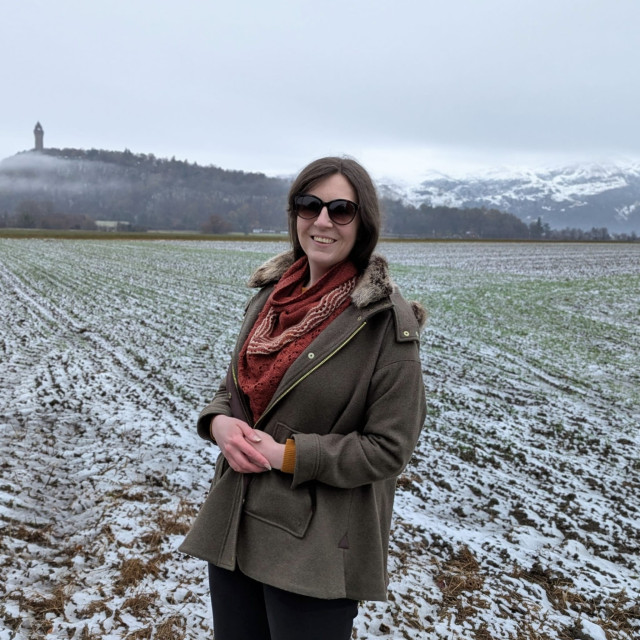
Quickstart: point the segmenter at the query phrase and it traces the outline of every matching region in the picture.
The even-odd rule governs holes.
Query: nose
[[[328,212],[327,206],[325,204],[322,208],[316,220],[316,225],[321,226],[329,227],[334,225],[330,218]]]

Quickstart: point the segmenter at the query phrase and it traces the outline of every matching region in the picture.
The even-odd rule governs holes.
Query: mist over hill
[[[205,167],[173,159],[160,159],[151,154],[134,154],[129,151],[119,152],[99,150],[47,149],[40,152],[21,153],[0,162],[0,213],[16,215],[28,224],[28,218],[40,215],[68,215],[95,220],[121,221],[139,229],[195,230],[212,223],[211,216],[217,216],[221,233],[232,228],[247,232],[256,226],[269,227],[282,226],[282,207],[288,186],[286,181],[256,173],[224,170],[213,166]]]
[[[265,231],[286,232],[286,196],[291,179],[220,168],[124,151],[65,149],[48,149],[19,153],[0,162],[0,227],[94,229],[97,221],[111,221],[133,230],[187,230],[214,233]],[[386,182],[378,184],[383,206],[385,234],[398,236],[458,238],[609,239],[608,231],[625,235],[640,231],[640,164],[632,169],[590,166],[536,173],[505,174],[495,173],[461,180],[438,174],[413,187]],[[552,231],[565,228],[564,236]]]

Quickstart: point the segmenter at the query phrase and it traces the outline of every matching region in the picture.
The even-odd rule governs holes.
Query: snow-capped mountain
[[[623,164],[582,164],[550,169],[495,169],[463,177],[454,177],[432,171],[418,186],[401,186],[389,182],[380,186],[382,195],[402,199],[415,205],[425,204],[463,208],[474,207],[492,208],[511,213],[528,222],[540,219],[554,228],[577,228],[586,229],[606,227],[611,232],[640,232],[640,162]]]

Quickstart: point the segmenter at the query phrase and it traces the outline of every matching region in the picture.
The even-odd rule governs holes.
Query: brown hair
[[[356,241],[350,255],[351,259],[360,272],[365,269],[378,241],[381,224],[381,216],[378,198],[374,184],[367,171],[356,161],[347,157],[325,157],[312,162],[302,170],[292,184],[289,192],[287,209],[289,226],[289,235],[296,260],[304,255],[297,233],[296,215],[293,204],[294,196],[306,193],[322,180],[337,173],[342,174],[352,186],[356,194],[360,221]]]

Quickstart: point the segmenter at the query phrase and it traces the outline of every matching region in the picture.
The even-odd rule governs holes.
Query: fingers
[[[211,429],[212,435],[232,468],[237,472],[246,473],[259,473],[272,469],[268,459],[253,446],[262,442],[263,433],[252,428],[247,423],[240,420],[218,414],[211,422]]]
[[[224,441],[220,446],[231,467],[235,470],[242,473],[257,473],[272,469],[267,458],[260,452],[256,450],[252,443],[259,443],[261,438],[256,431],[244,423],[241,423],[236,426],[236,430],[225,437]]]
[[[246,439],[250,442],[255,442],[257,443],[261,441],[261,437],[258,431],[249,426],[248,424],[240,421],[238,421],[237,425],[240,429]]]
[[[271,470],[271,466],[266,457],[245,440],[231,444],[229,448],[229,452],[238,468],[237,470],[245,473],[250,472],[261,472],[267,470]]]
[[[249,451],[242,451],[231,448],[223,452],[231,467],[236,471],[242,473],[261,473],[272,469],[267,459],[255,450]]]

